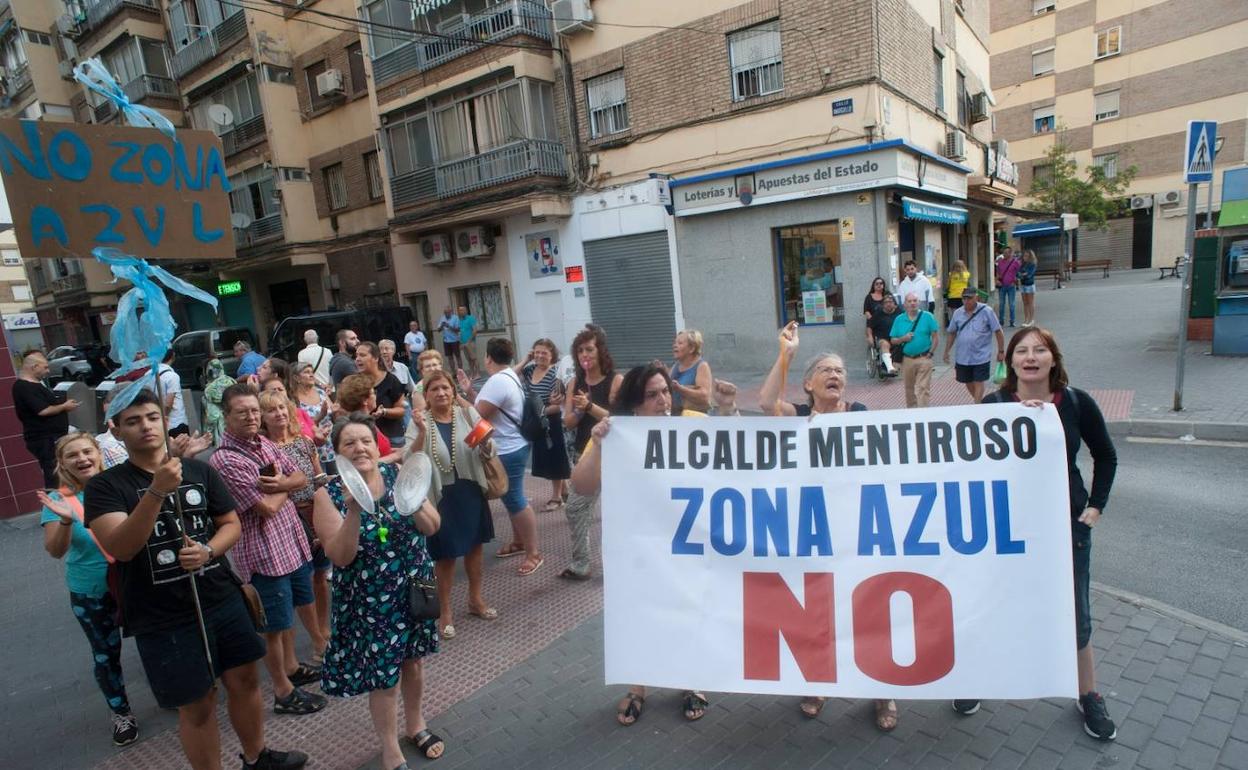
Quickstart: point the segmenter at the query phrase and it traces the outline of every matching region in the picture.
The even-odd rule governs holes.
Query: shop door
[[[593,321],[605,330],[614,362],[618,371],[656,359],[670,359],[672,340],[675,334],[675,303],[667,232],[661,231],[630,236],[584,242],[587,287]]]
[[[1133,214],[1133,238],[1131,250],[1131,265],[1133,269],[1152,268],[1153,208],[1146,209],[1134,209]]]
[[[290,316],[303,315],[311,312],[309,290],[305,279],[269,284],[270,299],[274,317],[276,323]]]

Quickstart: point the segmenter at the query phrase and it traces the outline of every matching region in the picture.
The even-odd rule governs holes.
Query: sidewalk
[[[432,729],[447,740],[448,750],[437,767],[489,768],[880,767],[883,763],[924,767],[1248,768],[1248,634],[1099,590],[1094,594],[1098,680],[1121,733],[1116,743],[1100,744],[1084,735],[1071,702],[989,702],[975,717],[960,718],[943,702],[903,703],[899,729],[888,736],[875,732],[867,702],[830,701],[817,723],[801,718],[794,698],[712,694],[712,707],[699,723],[685,723],[674,691],[652,692],[640,723],[628,729],[615,723],[615,704],[625,688],[603,685],[601,580],[570,584],[555,577],[568,558],[568,529],[561,513],[538,514],[546,563],[532,578],[517,578],[515,561],[487,557],[485,593],[502,615],[494,623],[457,615],[458,636],[427,662],[426,708]],[[57,566],[40,551],[38,529],[24,518],[0,525],[0,562],[9,591],[0,625],[0,644],[8,653],[0,664],[5,723],[0,768],[184,768],[175,730],[175,715],[155,708],[131,642],[125,645],[124,667],[144,740],[125,750],[114,749],[108,739],[107,718],[92,680],[85,646],[69,612]],[[267,716],[266,729],[273,747],[300,747],[313,756],[309,768],[377,768],[366,698],[337,700],[318,715],[300,718]],[[223,727],[223,755],[234,758],[238,749],[232,730]],[[550,488],[530,479],[526,491],[541,505]],[[463,576],[455,586],[455,607],[465,609]],[[499,540],[508,531],[503,512],[494,511]],[[413,756],[413,769],[426,764]]]

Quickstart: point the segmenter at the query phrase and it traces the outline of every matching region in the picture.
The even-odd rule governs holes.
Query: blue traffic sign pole
[[[1173,397],[1173,411],[1179,412],[1183,410],[1183,392],[1188,319],[1190,303],[1195,240],[1196,206],[1199,182],[1206,182],[1210,185],[1209,198],[1209,217],[1212,218],[1212,194],[1214,158],[1216,151],[1217,124],[1213,121],[1193,121],[1188,122],[1184,161],[1184,176],[1188,186],[1187,227],[1179,313],[1179,322],[1175,387]]]

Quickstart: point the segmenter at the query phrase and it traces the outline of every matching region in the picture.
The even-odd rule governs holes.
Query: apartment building
[[[994,210],[1010,210],[1017,180],[1005,145],[995,143],[990,121],[996,98],[989,84],[987,0],[699,0],[691,2],[601,0],[561,4],[571,68],[576,142],[586,155],[591,191],[579,195],[574,207],[583,247],[591,315],[630,362],[664,356],[676,327],[706,329],[709,355],[727,367],[762,371],[774,360],[775,330],[791,319],[803,324],[803,348],[842,350],[854,361],[863,336],[862,300],[877,274],[896,284],[906,259],[915,259],[939,290],[954,259],[966,261],[978,286],[991,288],[991,225]],[[646,191],[655,175],[668,181],[668,190]]]
[[[42,345],[38,317],[33,310],[33,297],[23,265],[12,224],[0,222],[0,318],[3,322],[4,333],[9,343],[7,347],[11,350],[19,352],[29,347]]]
[[[1045,174],[1044,154],[1061,130],[1081,169],[1095,165],[1110,175],[1134,165],[1138,173],[1129,190],[1129,215],[1112,220],[1104,232],[1080,232],[1078,253],[1111,259],[1124,269],[1169,264],[1184,251],[1187,202],[1182,170],[1186,124],[1191,119],[1217,119],[1222,146],[1218,154],[1213,209],[1220,207],[1221,169],[1248,161],[1244,127],[1248,121],[1248,64],[1248,3],[1236,0],[994,0],[991,5],[991,85],[998,98],[997,130],[1006,140],[1020,170],[1019,190],[1028,191],[1035,176]],[[1207,192],[1202,188],[1196,204],[1203,224],[1207,219]]]

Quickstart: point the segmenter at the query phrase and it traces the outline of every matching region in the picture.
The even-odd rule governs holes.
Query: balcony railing
[[[551,13],[544,4],[533,0],[510,0],[469,17],[463,25],[447,31],[443,37],[432,37],[414,33],[415,39],[372,59],[376,83],[383,83],[404,74],[427,71],[487,45],[520,34],[544,40],[551,40]]]
[[[32,84],[32,77],[28,63],[22,63],[19,67],[9,72],[4,78],[3,88],[0,91],[4,96],[12,98]]]
[[[54,294],[64,294],[72,292],[85,290],[85,273],[76,273],[57,278],[51,282],[51,287]]]
[[[234,232],[236,248],[246,248],[267,241],[282,237],[283,233],[281,213],[275,213],[255,220],[247,228],[236,228]]]
[[[391,192],[395,208],[435,199],[445,199],[476,190],[531,176],[562,177],[566,175],[565,149],[561,143],[543,140],[525,139],[485,153],[396,176],[391,181]]]
[[[258,142],[265,136],[265,125],[263,113],[234,125],[233,129],[220,136],[225,154],[227,157]]]
[[[178,98],[178,93],[174,81],[165,77],[147,74],[143,74],[125,84],[123,90],[131,102],[140,103],[147,98],[153,96],[171,98]],[[116,116],[118,111],[113,102],[107,100],[92,107],[96,123],[102,123],[107,122]]]
[[[158,13],[160,9],[157,0],[96,0],[96,2],[86,5],[85,12],[85,20],[78,26],[77,36],[81,37],[101,27],[124,6],[132,6]]]
[[[211,32],[200,37],[173,54],[173,70],[176,78],[181,78],[214,57],[222,50],[246,35],[246,23],[244,13],[241,9],[215,27]]]

